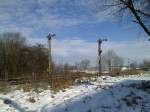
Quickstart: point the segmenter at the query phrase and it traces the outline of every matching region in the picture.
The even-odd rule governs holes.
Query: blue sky
[[[141,60],[145,58],[149,58],[150,53],[148,51],[150,47],[147,41],[147,37],[140,27],[134,23],[129,20],[132,18],[125,18],[121,19],[113,15],[113,9],[101,10],[100,8],[102,4],[102,0],[0,0],[0,32],[12,31],[13,32],[21,32],[28,39],[30,43],[34,43],[38,42],[46,44],[46,35],[50,32],[57,34],[54,40],[53,38],[53,56],[55,60],[67,62],[71,62],[72,63],[80,59],[89,58],[94,64],[96,61],[96,55],[97,49],[96,42],[98,38],[108,38],[109,41],[103,46],[104,51],[107,51],[109,49],[113,49],[121,56],[125,58],[131,58],[131,60]]]

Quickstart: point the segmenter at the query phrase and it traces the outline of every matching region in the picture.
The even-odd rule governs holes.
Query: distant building
[[[121,71],[129,70],[129,67],[123,67],[122,66]]]

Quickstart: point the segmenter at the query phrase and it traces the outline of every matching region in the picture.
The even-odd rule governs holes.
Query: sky
[[[52,41],[52,50],[53,58],[56,62],[61,63],[73,63],[80,60],[85,59],[89,59],[95,65],[97,58],[97,42],[98,38],[107,38],[108,42],[103,43],[103,53],[107,52],[109,49],[113,49],[117,54],[127,60],[129,57],[131,61],[141,61],[146,58],[150,58],[150,45],[147,40],[147,36],[139,26],[131,21],[131,18],[119,17],[114,16],[113,10],[116,10],[112,8],[110,9],[102,10],[101,6],[103,5],[103,0],[0,0],[0,33],[7,32],[18,32],[22,33],[22,35],[26,37],[29,43],[33,44],[37,43],[41,43],[47,45],[46,37],[48,33],[52,33],[56,34]]]

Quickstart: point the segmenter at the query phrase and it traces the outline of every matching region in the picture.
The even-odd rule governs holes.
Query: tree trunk
[[[128,4],[128,7],[129,9],[132,13],[138,22],[138,23],[143,29],[147,34],[150,38],[150,31],[149,30],[143,22],[142,20],[136,11],[133,4],[132,0],[128,0],[131,1],[129,3],[131,4]]]

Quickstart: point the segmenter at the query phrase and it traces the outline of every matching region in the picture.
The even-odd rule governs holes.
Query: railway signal
[[[48,41],[48,45],[49,49],[48,47],[49,52],[48,50],[49,54],[48,52],[49,56],[49,66],[48,71],[50,75],[52,71],[52,61],[51,48],[51,41],[53,36],[54,38],[55,34],[53,34],[49,33],[47,37]]]
[[[102,50],[101,46],[104,41],[109,41],[106,39],[98,39],[98,75],[102,75],[102,64],[101,63],[102,59],[101,58]]]

